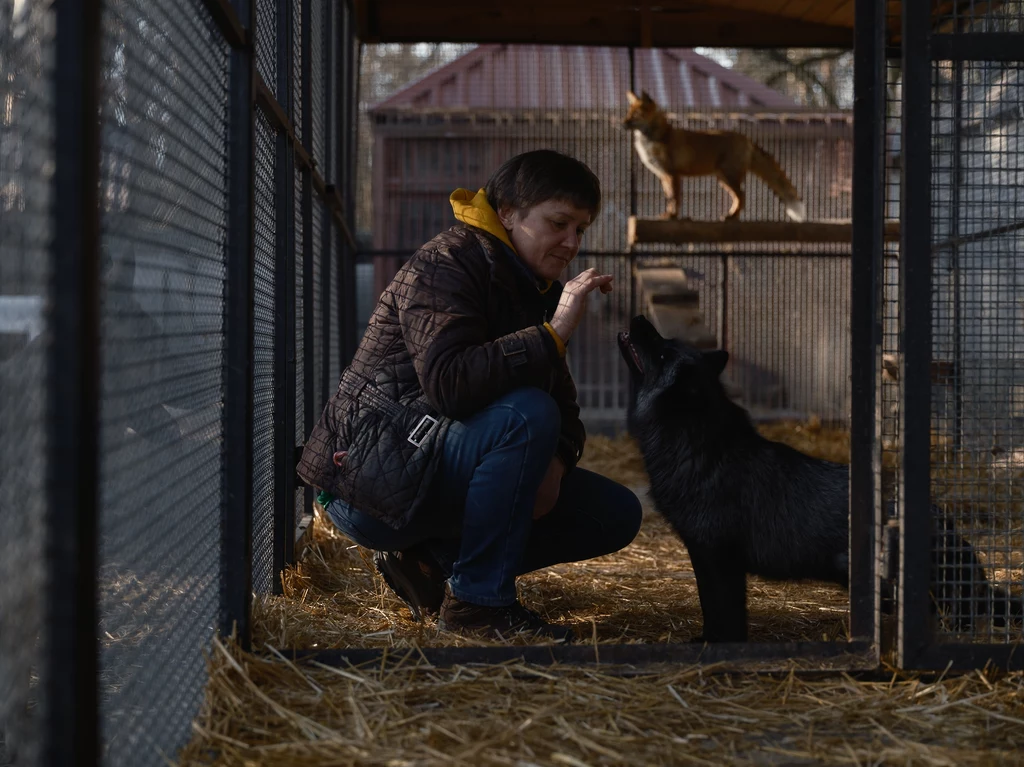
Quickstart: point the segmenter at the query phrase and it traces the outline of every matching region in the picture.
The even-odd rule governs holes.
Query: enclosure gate
[[[1005,614],[1019,610],[1024,523],[1019,486],[1024,428],[1021,406],[1024,343],[1018,295],[1024,285],[1022,181],[1024,174],[1024,6],[1021,2],[952,4],[936,29],[930,0],[904,0],[899,48],[886,50],[890,71],[881,57],[872,67],[876,85],[871,100],[879,143],[886,132],[886,194],[874,196],[871,234],[874,257],[862,280],[871,274],[878,303],[871,310],[873,347],[900,360],[893,384],[878,378],[875,390],[879,409],[874,450],[860,453],[861,489],[878,490],[878,529],[898,531],[898,561],[894,546],[881,548],[897,571],[897,623],[891,635],[882,632],[883,645],[903,668],[980,667],[988,661],[1020,668],[1024,655],[1014,652],[1021,639],[1020,627]],[[884,251],[877,229],[884,210],[901,218],[902,239],[898,253]],[[898,99],[890,92],[888,110],[882,97],[886,84],[903,89]],[[880,166],[871,167],[873,192],[881,191]],[[866,460],[875,466],[878,486],[871,489]],[[861,404],[860,427],[866,424],[867,403]],[[891,470],[894,483],[881,479]],[[869,384],[863,371],[860,390]]]

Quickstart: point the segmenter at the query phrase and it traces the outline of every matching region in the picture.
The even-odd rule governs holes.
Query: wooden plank
[[[675,244],[698,243],[758,242],[847,243],[852,240],[852,223],[848,221],[816,222],[764,221],[710,221],[643,219],[631,216],[627,223],[627,242],[630,247],[640,244],[670,243]],[[884,237],[888,241],[899,241],[899,222],[886,224]]]
[[[718,347],[717,339],[711,331],[702,321],[702,316],[691,308],[668,305],[655,305],[648,301],[645,313],[647,317],[663,337],[679,339],[701,349],[712,349]]]
[[[679,338],[701,349],[708,349],[717,347],[717,339],[704,323],[699,308],[699,292],[690,288],[684,271],[677,267],[647,267],[635,266],[634,274],[642,300],[642,310],[661,335],[671,338]]]
[[[684,272],[679,268],[648,268],[638,267],[633,271],[640,294],[648,294],[655,303],[694,306],[699,306],[699,291],[690,288]]]
[[[833,24],[845,25],[853,22],[854,14],[854,0],[845,0],[835,8],[830,16],[824,20],[826,23]]]
[[[549,3],[527,2],[514,5],[484,2],[477,4],[474,14],[466,14],[464,6],[394,0],[388,4],[387,13],[373,14],[379,3],[368,3],[363,24],[375,42],[456,42],[550,44],[626,45],[639,46],[646,42],[655,47],[693,47],[697,46],[852,47],[852,27],[812,23],[788,17],[712,5],[686,11],[661,5],[651,7],[650,39],[646,41],[639,7],[563,7]]]
[[[825,23],[836,14],[837,11],[849,1],[847,0],[816,0],[800,14],[800,18],[808,22],[821,23]],[[848,23],[852,25],[852,2]]]
[[[956,361],[944,359],[932,359],[930,365],[930,377],[931,383],[952,385],[957,373]],[[882,371],[883,379],[894,382],[898,382],[900,378],[901,357],[899,353],[883,354],[882,363]]]
[[[703,664],[708,674],[744,671],[762,673],[774,670],[799,677],[809,674],[818,675],[827,669],[864,670],[873,675],[880,667],[876,651],[870,642],[855,641],[775,643],[777,642],[637,644],[504,645],[477,647],[363,648],[287,650],[285,654],[291,659],[347,668],[363,666],[370,669],[410,667],[425,669],[464,666],[505,664],[512,674],[520,672],[519,664],[592,666],[606,673],[627,676],[634,675],[642,669],[649,674],[657,663],[660,670]],[[795,658],[803,659],[807,665],[793,670]],[[885,681],[888,677],[880,673],[869,678]]]
[[[371,43],[377,42],[378,11],[377,4],[374,0],[353,0],[356,37],[362,42]]]
[[[466,13],[464,4],[439,0],[429,3],[412,0],[353,0],[358,38],[363,42],[409,42],[537,43],[671,47],[719,46],[744,47],[852,47],[853,0],[706,0],[696,9],[690,0],[661,0],[657,3],[627,3],[616,0],[564,0],[555,4],[530,1],[512,5],[496,0],[477,0],[473,14]],[[891,1],[887,18],[892,43],[899,42],[900,3]],[[932,11],[933,20],[949,12],[952,4],[947,2]],[[978,16],[993,3],[977,1],[972,8]],[[208,5],[225,6],[225,0],[204,0]]]

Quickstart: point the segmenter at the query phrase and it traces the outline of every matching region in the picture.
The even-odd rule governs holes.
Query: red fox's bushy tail
[[[770,189],[782,200],[788,216],[798,222],[803,222],[806,217],[806,208],[797,191],[775,159],[759,147],[754,144],[751,163],[751,171],[763,180]]]

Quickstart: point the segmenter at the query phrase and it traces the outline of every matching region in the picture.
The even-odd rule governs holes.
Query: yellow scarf
[[[492,234],[508,246],[516,254],[515,248],[497,214],[488,201],[483,187],[474,193],[467,189],[460,188],[451,193],[450,200],[456,220]],[[565,355],[565,344],[548,322],[543,324],[555,342],[561,357]],[[553,283],[546,280],[544,289],[537,288],[542,294],[548,291]]]
[[[475,194],[469,190],[460,188],[455,190],[450,196],[450,200],[456,220],[483,230],[497,237],[515,252],[514,248],[502,223],[487,199],[484,189],[480,189]]]

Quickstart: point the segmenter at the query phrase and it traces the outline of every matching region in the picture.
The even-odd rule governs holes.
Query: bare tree
[[[728,49],[710,52],[716,60],[794,99],[800,106],[827,109],[847,109],[852,108],[853,52],[837,49]]]

